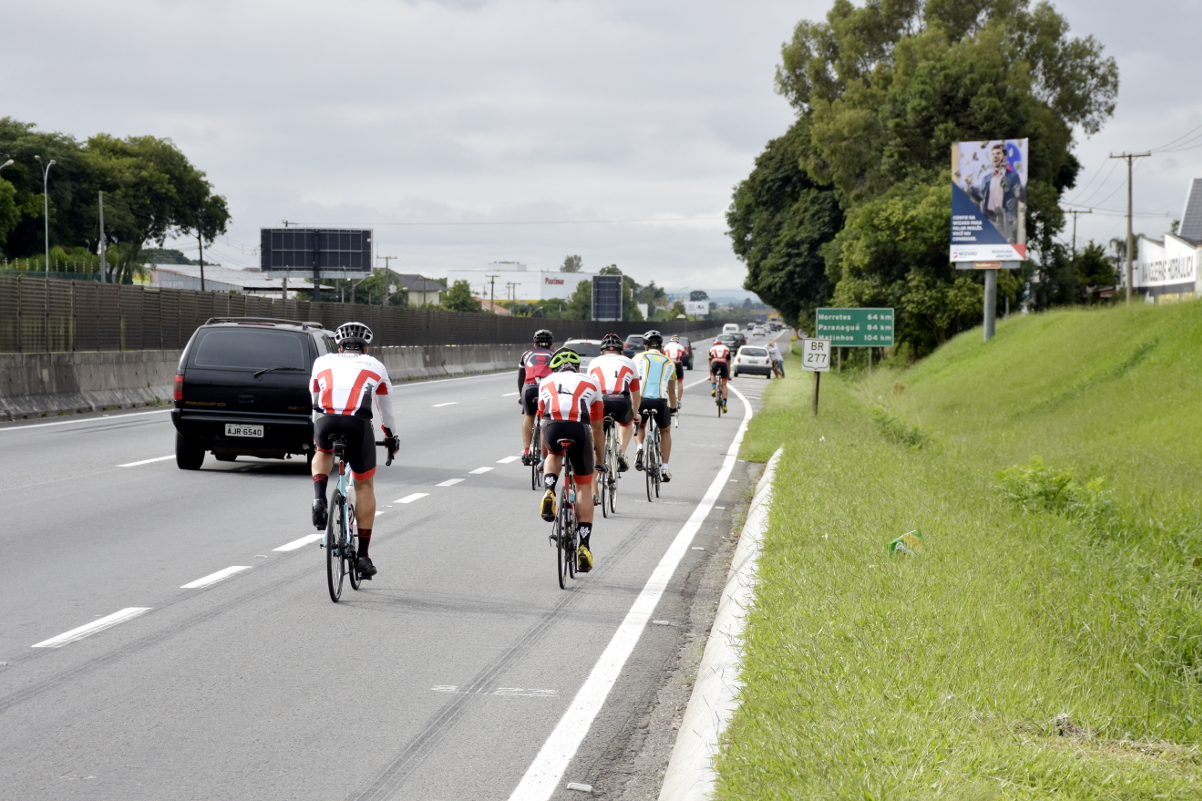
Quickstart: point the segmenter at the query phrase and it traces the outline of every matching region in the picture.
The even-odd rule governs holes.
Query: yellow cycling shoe
[[[583,545],[579,545],[577,549],[577,571],[581,573],[587,573],[593,568],[593,556],[587,547]]]
[[[550,522],[554,521],[556,515],[555,504],[555,498],[553,490],[547,488],[541,501],[540,506],[540,512],[541,516],[545,521]]]

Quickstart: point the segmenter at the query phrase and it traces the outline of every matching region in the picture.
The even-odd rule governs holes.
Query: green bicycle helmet
[[[581,358],[579,354],[569,348],[561,347],[552,354],[550,362],[550,366],[553,371],[558,371],[566,369],[575,370],[579,369],[581,362]]]

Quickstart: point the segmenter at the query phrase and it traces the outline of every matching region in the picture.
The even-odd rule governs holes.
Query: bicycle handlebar
[[[393,461],[395,453],[390,450],[388,457],[386,461],[386,466],[390,466]],[[376,441],[374,445],[381,446],[387,446],[387,440],[383,441]]]

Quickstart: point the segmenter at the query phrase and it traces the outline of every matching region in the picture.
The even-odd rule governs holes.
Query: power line
[[[684,218],[609,219],[579,220],[488,221],[458,222],[435,222],[431,221],[415,222],[378,222],[370,224],[377,226],[470,226],[549,225],[607,224],[654,223],[683,223],[717,221],[723,221],[726,217],[692,217]],[[326,227],[331,224],[319,223],[298,223],[307,227]]]

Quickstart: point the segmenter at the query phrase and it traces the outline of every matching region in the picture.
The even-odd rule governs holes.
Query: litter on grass
[[[925,548],[920,531],[916,529],[905,534],[891,541],[888,546],[890,552],[896,555],[906,554],[907,555],[915,555],[923,553]]]

